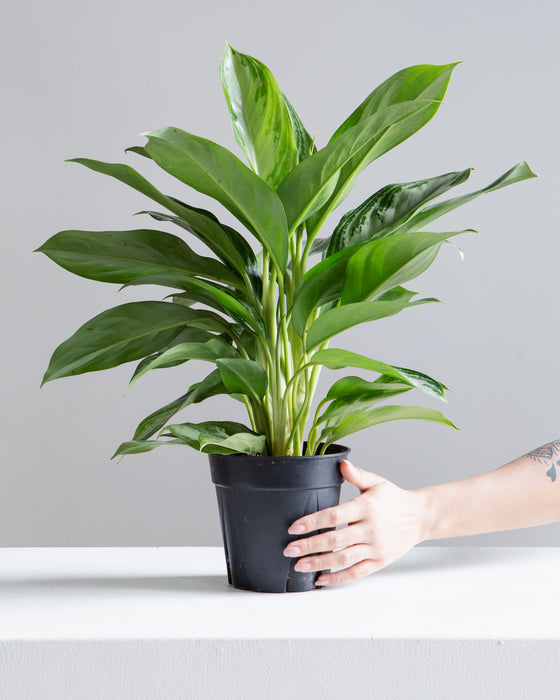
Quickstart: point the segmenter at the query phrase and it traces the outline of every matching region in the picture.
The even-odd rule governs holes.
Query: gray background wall
[[[352,436],[352,461],[409,488],[466,477],[498,466],[558,436],[558,279],[560,244],[557,231],[558,13],[553,2],[518,3],[474,0],[459,4],[439,1],[376,3],[355,1],[214,2],[99,0],[93,3],[27,1],[6,3],[0,38],[2,94],[2,305],[0,537],[1,546],[219,544],[219,524],[205,456],[188,449],[164,449],[117,463],[108,461],[118,442],[129,437],[138,421],[204,375],[199,364],[154,372],[123,396],[132,366],[55,382],[39,391],[40,380],[53,348],[95,313],[127,300],[162,297],[162,289],[148,288],[118,294],[115,287],[75,278],[32,250],[57,231],[70,227],[95,230],[133,228],[143,224],[129,215],[145,207],[147,201],[120,184],[62,161],[75,155],[134,163],[137,157],[123,154],[123,147],[140,143],[142,131],[174,124],[235,149],[217,70],[225,40],[266,62],[321,145],[370,90],[390,74],[407,65],[465,60],[455,73],[443,108],[425,129],[366,171],[344,207],[354,206],[382,185],[474,166],[471,187],[485,185],[516,162],[526,158],[540,177],[470,204],[446,219],[446,230],[474,226],[481,233],[463,236],[464,264],[450,246],[412,288],[445,301],[347,332],[336,344],[430,373],[452,387],[447,412],[463,432],[423,423],[397,422]],[[463,539],[460,543],[556,545],[559,524],[529,530]],[[193,409],[184,419],[235,418],[236,405],[219,397]],[[208,203],[195,192],[187,194],[143,161],[137,166],[160,186],[201,206]],[[325,370],[320,387],[327,388],[337,375]]]

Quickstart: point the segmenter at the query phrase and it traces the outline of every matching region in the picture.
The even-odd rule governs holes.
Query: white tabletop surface
[[[9,640],[196,639],[526,639],[560,639],[560,609],[557,598],[560,575],[560,548],[468,547],[419,547],[380,572],[351,584],[304,593],[266,594],[236,590],[227,584],[223,549],[216,547],[154,547],[142,548],[0,548],[0,642]]]

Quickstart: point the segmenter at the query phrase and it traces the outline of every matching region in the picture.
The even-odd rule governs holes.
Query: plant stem
[[[322,408],[329,400],[325,398],[319,402],[313,419],[312,426],[309,433],[308,440],[308,446],[307,454],[315,454],[317,443],[318,424],[317,421],[319,417],[319,414]]]
[[[242,397],[248,413],[250,420],[251,426],[254,432],[257,432],[257,427],[252,406],[251,405],[249,399],[247,395],[243,395]]]
[[[311,408],[311,404],[319,377],[321,369],[321,365],[316,365],[312,368],[310,376],[308,379],[307,387],[304,405],[305,411],[302,423],[305,427],[309,414]],[[310,446],[308,441],[306,454],[310,454]]]

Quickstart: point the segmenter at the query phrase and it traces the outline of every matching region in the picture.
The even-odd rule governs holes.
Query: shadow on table
[[[235,590],[228,584],[226,575],[219,575],[162,576],[156,577],[137,576],[61,577],[38,578],[26,579],[11,579],[0,584],[0,592],[15,592],[22,593],[29,591],[36,595],[38,591],[43,590],[46,595],[58,592],[66,592],[70,589],[82,591],[89,589],[94,590],[150,590],[182,593],[189,592],[220,593]]]
[[[64,577],[23,578],[3,580],[0,584],[0,594],[6,592],[23,594],[27,592],[35,594],[41,590],[47,595],[66,594],[70,591],[96,590],[115,591],[133,590],[144,591],[149,590],[181,593],[190,592],[218,593],[246,593],[229,586],[225,572],[223,575],[147,576],[104,576]],[[374,577],[385,576],[399,576],[421,571],[471,569],[491,563],[513,561],[519,558],[518,548],[488,547],[444,547],[430,546],[417,548],[401,559],[396,561],[376,573]],[[417,556],[422,549],[422,558]]]
[[[411,572],[466,568],[473,569],[478,564],[483,565],[494,562],[512,561],[519,558],[518,548],[496,547],[447,547],[429,546],[414,549],[408,556],[394,562],[385,568],[376,573],[375,576],[394,575]],[[421,548],[422,554],[422,562],[414,556]]]

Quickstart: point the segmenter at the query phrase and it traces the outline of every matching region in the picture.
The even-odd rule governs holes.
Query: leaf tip
[[[151,130],[143,132],[139,136],[144,137],[149,140],[156,137],[163,130],[161,129],[157,130]]]
[[[111,461],[118,457],[119,458],[117,462],[116,463],[117,465],[120,464],[125,455],[120,453],[119,451],[121,446],[120,445],[112,456],[111,455],[110,461]]]
[[[56,378],[57,377],[52,376],[52,372],[49,372],[49,367],[45,372],[43,376],[41,381],[40,388],[41,388],[47,383],[52,380]]]
[[[535,173],[526,161],[522,161],[519,165],[525,168],[527,172],[526,171],[527,178],[535,178],[539,175]]]

